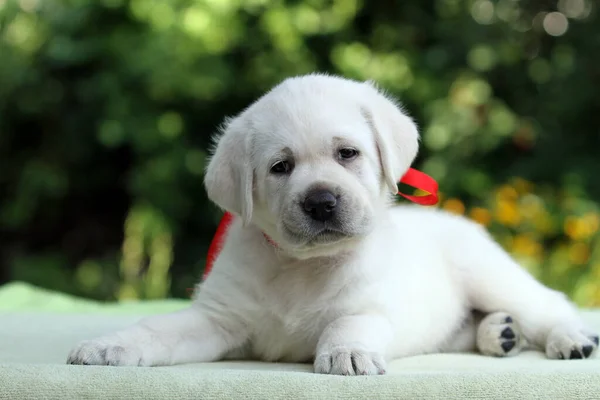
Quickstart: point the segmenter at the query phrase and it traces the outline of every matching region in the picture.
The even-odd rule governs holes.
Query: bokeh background
[[[202,272],[208,246],[221,214],[207,199],[201,182],[210,136],[225,116],[235,114],[285,77],[316,71],[328,72],[358,79],[372,79],[401,99],[422,129],[423,147],[415,165],[440,181],[443,208],[472,218],[487,226],[502,245],[542,282],[564,291],[581,306],[600,306],[600,178],[600,4],[593,0],[380,0],[0,0],[0,283],[16,280],[89,298],[108,300],[184,297]]]

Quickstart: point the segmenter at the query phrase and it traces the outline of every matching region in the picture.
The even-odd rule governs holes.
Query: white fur
[[[214,361],[225,358],[249,358],[271,361],[314,362],[316,372],[348,375],[384,373],[386,360],[426,353],[479,350],[489,355],[515,355],[525,343],[545,350],[550,358],[564,358],[596,348],[593,334],[586,330],[575,309],[563,295],[541,285],[507,255],[477,223],[430,208],[391,205],[396,180],[406,172],[417,153],[418,135],[414,123],[393,102],[372,85],[324,75],[310,75],[284,81],[235,118],[226,123],[205,177],[209,197],[223,208],[239,215],[231,227],[222,251],[206,281],[199,285],[192,307],[181,312],[148,318],[127,330],[79,344],[68,357],[73,364],[160,365]],[[340,197],[339,218],[332,226],[342,232],[342,237],[319,236],[320,225],[309,219],[298,205],[307,191],[315,185],[333,190]],[[272,175],[268,170],[279,157],[293,157],[294,169],[289,176]],[[517,336],[515,349],[502,354],[500,333],[511,326]],[[336,153],[340,147],[350,146],[359,150],[361,156],[350,162],[341,162]],[[271,246],[262,234],[267,233],[279,246]],[[489,316],[480,321],[472,309]],[[504,321],[509,315],[515,323]]]

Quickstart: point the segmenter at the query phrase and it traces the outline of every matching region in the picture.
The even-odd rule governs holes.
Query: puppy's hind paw
[[[500,357],[513,356],[519,354],[525,345],[525,341],[518,325],[509,314],[502,312],[496,312],[486,316],[481,322],[477,331],[477,348],[484,355]]]
[[[598,335],[593,333],[561,326],[553,328],[548,337],[546,344],[546,354],[549,359],[582,359],[589,358],[594,356],[598,347],[599,339]]]

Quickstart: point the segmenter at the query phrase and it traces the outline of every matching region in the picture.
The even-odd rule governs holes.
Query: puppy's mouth
[[[351,237],[352,235],[339,229],[329,226],[324,225],[319,228],[310,227],[312,228],[300,231],[287,226],[284,222],[283,226],[285,234],[295,242],[301,242],[307,246],[321,245],[335,243]]]
[[[349,235],[345,233],[335,230],[326,228],[316,234],[309,240],[308,244],[323,244],[335,242],[339,241],[345,238],[349,237]]]

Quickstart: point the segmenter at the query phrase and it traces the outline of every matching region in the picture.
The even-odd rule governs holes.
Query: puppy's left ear
[[[372,128],[379,156],[384,179],[386,184],[394,195],[398,193],[398,181],[407,172],[417,155],[419,144],[419,136],[416,124],[409,116],[405,114],[399,105],[391,98],[378,89],[372,81],[364,82],[366,94],[363,98],[362,109],[363,114]]]
[[[254,172],[251,164],[252,130],[244,122],[242,116],[226,121],[221,129],[221,135],[217,137],[214,153],[207,167],[204,182],[209,199],[225,210],[241,216],[244,224],[248,224],[252,218],[253,202],[253,182]]]

